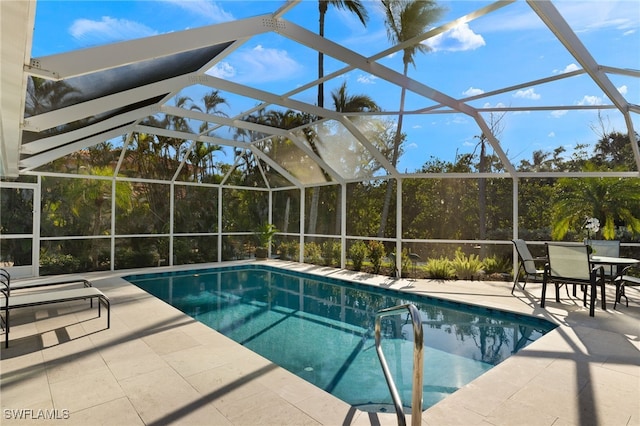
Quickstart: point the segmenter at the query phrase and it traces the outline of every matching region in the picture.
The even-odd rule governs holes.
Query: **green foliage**
[[[406,277],[410,268],[411,264],[411,260],[409,256],[409,251],[403,248],[401,256],[401,267],[400,276]],[[395,249],[390,255],[391,264],[390,267],[392,271],[392,276],[396,276],[396,254]]]
[[[286,260],[297,260],[299,251],[299,241],[289,240],[291,241],[282,241],[278,247],[281,257]]]
[[[461,249],[456,250],[454,259],[451,261],[451,265],[454,271],[455,276],[459,279],[470,279],[476,275],[481,269],[482,271],[483,264],[478,255],[471,254],[467,257],[462,251]]]
[[[40,272],[42,275],[65,274],[75,272],[79,272],[81,263],[79,259],[70,254],[50,254],[45,252],[41,252],[40,257]]]
[[[321,246],[314,242],[310,242],[305,244],[304,249],[304,256],[305,262],[318,265],[322,263],[323,260]]]
[[[324,259],[326,265],[340,265],[342,247],[340,243],[336,241],[328,240],[322,244],[322,256]]]
[[[359,240],[355,242],[349,247],[348,256],[351,260],[353,264],[353,268],[357,271],[361,270],[364,259],[369,256],[369,252],[367,246],[364,242]]]
[[[452,265],[450,260],[444,257],[429,259],[428,260],[424,268],[430,278],[437,279],[449,279],[453,278],[455,272]]]
[[[279,231],[273,224],[268,223],[264,223],[257,228],[255,232],[255,235],[258,241],[259,247],[267,248],[271,245],[273,236]]]
[[[614,177],[587,177],[583,178],[562,178],[558,180],[554,193],[552,238],[556,240],[563,240],[568,234],[573,235],[573,239],[585,237],[583,229],[586,218],[593,217],[599,219],[603,238],[611,240],[616,238],[616,230],[615,223],[620,220],[626,224],[626,229],[633,234],[640,234],[640,212],[638,208],[640,204],[640,180],[633,178],[626,179]],[[591,162],[585,162],[583,172],[608,171],[606,166],[598,167]]]
[[[123,269],[158,266],[157,265],[160,259],[159,255],[156,251],[144,249],[142,250],[138,250],[131,247],[122,247],[117,250],[116,249],[115,264],[116,269]]]
[[[369,258],[372,264],[373,268],[373,273],[375,274],[379,273],[381,267],[382,259],[386,254],[384,245],[381,241],[375,240],[370,240],[368,243]]]
[[[486,257],[482,260],[483,268],[486,274],[501,273],[511,273],[513,268],[511,260],[505,257],[499,257],[495,255],[491,255],[493,256]]]

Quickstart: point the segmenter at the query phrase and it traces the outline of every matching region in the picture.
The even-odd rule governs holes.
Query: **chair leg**
[[[620,288],[620,297],[625,297],[626,305],[628,308],[628,299],[625,293],[625,287],[624,283],[621,283]]]
[[[9,348],[8,347],[9,337],[8,339],[10,328],[10,309],[6,309],[5,314],[5,348]]]
[[[513,294],[517,283],[518,283],[520,275],[521,268],[519,268],[514,279],[514,282],[512,287],[511,294]],[[524,290],[524,287],[523,288]]]

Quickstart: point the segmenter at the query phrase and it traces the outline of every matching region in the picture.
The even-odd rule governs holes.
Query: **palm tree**
[[[580,231],[583,227],[586,218],[593,217],[597,218],[603,226],[601,228],[604,239],[610,240],[616,238],[615,224],[619,221],[625,223],[628,231],[634,234],[640,234],[640,180],[633,178],[626,179],[614,177],[588,177],[586,178],[563,178],[559,179],[555,188],[555,200],[553,206],[553,222],[552,237],[557,240],[562,240],[570,230]],[[604,169],[599,167],[588,161],[583,170],[587,172],[593,172]]]
[[[332,97],[335,111],[344,113],[355,112],[376,112],[381,110],[375,101],[367,95],[349,95],[347,92],[346,82],[344,82],[339,88],[334,90],[331,95]],[[336,211],[336,233],[340,233],[341,217],[341,197],[338,197]],[[314,207],[312,202],[312,212],[317,212],[317,208]]]
[[[80,91],[63,81],[52,81],[37,77],[30,77],[27,86],[25,101],[25,116],[32,116],[58,109],[64,107],[73,102],[81,95]]]
[[[325,30],[325,18],[329,5],[331,5],[339,9],[346,9],[356,15],[365,27],[368,19],[368,15],[364,6],[360,0],[318,0],[319,12],[319,35],[324,38]],[[324,75],[324,55],[320,50],[318,53],[318,78],[321,79]],[[320,83],[318,87],[318,107],[324,107],[324,84]]]
[[[424,33],[429,25],[436,21],[445,11],[432,0],[382,0],[383,7],[385,12],[385,23],[387,27],[387,34],[391,43],[396,44],[402,43]],[[403,113],[406,94],[406,89],[403,85],[401,92],[399,114],[391,165],[396,166],[399,155],[400,144],[402,140]],[[403,59],[403,75],[407,77],[409,65],[415,65],[414,56],[418,53],[431,50],[426,44],[418,43],[404,48]],[[388,181],[378,236],[382,237],[385,231],[392,191],[392,181]]]
[[[220,145],[209,144],[199,141],[195,141],[190,153],[193,159],[194,171],[194,180],[203,182],[206,176],[213,170],[213,153],[222,149]],[[216,89],[204,95],[202,99],[206,113],[226,117],[229,116],[218,108],[221,105],[228,105],[226,99],[221,96],[219,90]],[[204,121],[200,126],[199,130],[201,134],[208,133],[209,122]],[[200,171],[200,177],[197,176]]]
[[[348,95],[345,81],[343,84],[332,92],[332,97],[335,111],[344,113],[355,112],[375,112],[380,111],[380,109],[376,102],[366,95]]]

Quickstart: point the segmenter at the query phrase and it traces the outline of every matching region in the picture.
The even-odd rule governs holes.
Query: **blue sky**
[[[526,3],[520,1],[428,40],[431,52],[415,56],[416,66],[409,69],[409,76],[453,98],[463,98],[577,69],[579,64],[555,38]],[[283,3],[278,1],[206,1],[202,0],[126,1],[41,1],[37,4],[32,56],[36,57],[114,42],[203,26],[274,12]],[[640,1],[562,1],[554,3],[599,64],[618,68],[640,70]],[[316,78],[317,58],[315,53],[274,33],[250,40],[216,67],[211,74],[277,93],[285,93]],[[501,120],[502,130],[498,136],[507,155],[514,163],[530,158],[534,150],[550,151],[564,145],[570,153],[576,143],[595,143],[601,123],[596,111],[556,111],[510,112]],[[408,141],[398,167],[402,171],[414,171],[433,156],[450,162],[456,154],[473,151],[480,131],[472,119],[462,114],[407,115],[404,126]],[[472,102],[475,107],[494,106],[611,105],[601,90],[585,74],[558,82],[531,87]],[[326,37],[364,56],[374,55],[390,46],[378,1],[364,1],[370,18],[366,28],[353,15],[334,9],[328,11]],[[398,111],[400,89],[362,71],[355,70],[326,83],[325,106],[330,102],[330,92],[346,80],[349,94],[368,94],[386,111]],[[294,8],[283,17],[316,33],[318,22],[317,2],[309,0]],[[437,26],[492,3],[486,1],[445,1],[438,3],[447,10]],[[631,103],[640,104],[640,79],[627,76],[611,75],[612,82]],[[607,130],[627,131],[621,115],[612,110],[603,110],[601,116]],[[405,110],[418,110],[432,106],[433,101],[409,93]],[[227,114],[232,116],[254,105],[255,101],[230,98]],[[380,63],[402,73],[401,54],[381,58]],[[316,90],[296,94],[295,98],[315,105]],[[326,57],[325,73],[342,68],[342,63]],[[636,114],[633,125],[640,130],[640,121]]]

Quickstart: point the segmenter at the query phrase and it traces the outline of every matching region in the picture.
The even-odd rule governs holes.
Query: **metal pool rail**
[[[400,314],[405,309],[409,311],[414,331],[413,381],[412,394],[412,425],[417,426],[421,425],[422,404],[423,388],[422,390],[423,378],[423,335],[422,322],[419,311],[415,305],[411,304],[405,304],[380,310],[376,315],[375,326],[375,340],[376,350],[392,397],[396,412],[399,426],[406,426],[406,420],[399,394],[390,372],[381,347],[381,321],[382,317]]]

